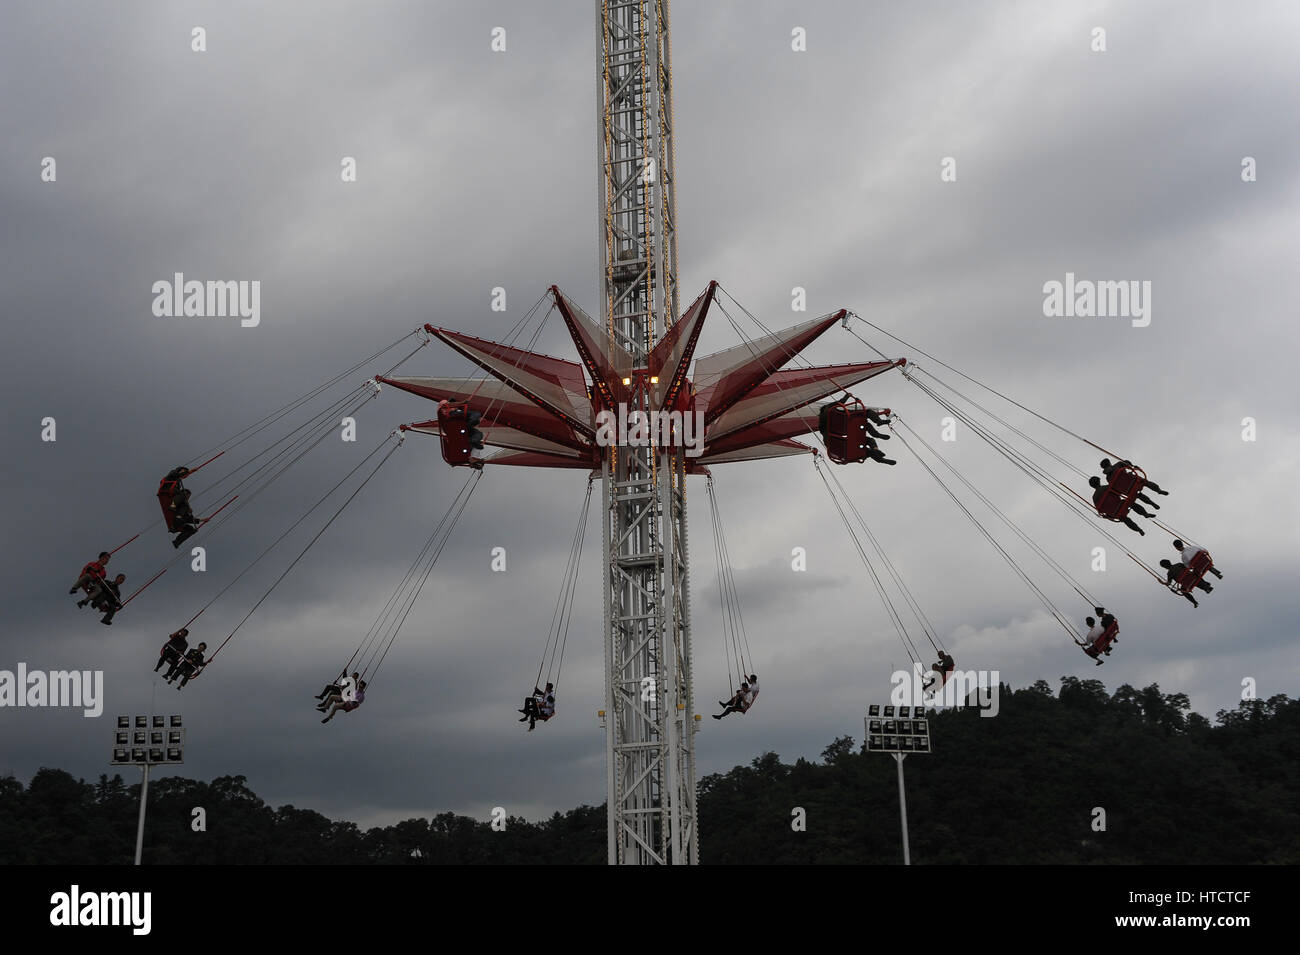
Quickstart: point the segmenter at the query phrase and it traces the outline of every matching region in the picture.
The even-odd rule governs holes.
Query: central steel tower
[[[720,464],[817,453],[795,438],[822,428],[817,401],[903,364],[903,359],[815,367],[797,358],[801,351],[848,314],[842,309],[697,359],[694,348],[720,286],[712,281],[683,313],[678,301],[671,73],[667,0],[597,0],[597,153],[601,247],[600,318],[592,318],[555,285],[548,291],[578,351],[579,363],[427,324],[424,328],[495,379],[380,376],[377,380],[439,403],[439,418],[402,426],[403,430],[440,436],[444,460],[452,466],[577,469],[602,478],[602,639],[606,673],[607,853],[611,864],[693,864],[699,861],[685,478]],[[658,442],[623,430],[611,440],[605,431],[610,413],[627,424],[634,417],[669,422]],[[473,412],[487,455],[478,457],[466,423]]]
[[[608,860],[612,864],[698,863],[692,664],[690,636],[685,470],[682,448],[610,446],[603,459],[604,646],[606,667]],[[601,314],[614,354],[625,351],[635,367],[620,370],[632,407],[649,411],[663,406],[659,380],[648,373],[651,351],[678,314],[671,67],[668,0],[597,0],[598,41],[597,146],[601,249]]]

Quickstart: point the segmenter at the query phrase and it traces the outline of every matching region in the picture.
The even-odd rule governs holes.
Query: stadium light
[[[142,769],[142,782],[134,864],[138,866],[141,862],[149,773],[150,766],[162,764],[182,764],[185,734],[181,715],[117,716],[111,765],[136,765]]]
[[[906,808],[903,761],[909,755],[927,754],[932,752],[929,719],[923,706],[916,707],[871,704],[864,720],[868,752],[888,753],[897,761],[899,798],[904,865],[910,865],[910,852]]]

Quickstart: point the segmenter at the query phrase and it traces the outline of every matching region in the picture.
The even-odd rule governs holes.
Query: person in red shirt
[[[80,588],[91,594],[91,585],[98,580],[106,579],[106,570],[105,566],[109,561],[112,555],[108,552],[101,552],[96,560],[88,563],[82,569],[78,578],[68,593],[74,595]],[[83,607],[90,602],[90,598],[78,602],[78,607]]]

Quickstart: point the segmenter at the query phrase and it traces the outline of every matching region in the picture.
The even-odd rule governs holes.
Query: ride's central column
[[[684,482],[686,465],[681,450],[626,442],[606,448],[602,469],[604,513],[604,635],[606,668],[608,857],[611,864],[698,863]],[[628,411],[658,412],[655,383],[644,374],[653,345],[678,315],[668,11],[664,0],[597,0],[598,30],[597,153],[602,266],[599,295],[612,352],[626,352],[634,367],[622,370]]]

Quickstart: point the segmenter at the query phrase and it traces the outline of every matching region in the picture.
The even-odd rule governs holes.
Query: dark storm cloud
[[[108,629],[64,604],[75,568],[154,518],[153,484],[161,473],[426,321],[500,339],[553,281],[595,313],[594,29],[591,4],[135,5],[9,4],[0,39],[0,306],[5,336],[4,578],[10,583],[0,665],[106,670],[106,714],[182,706],[191,728],[187,775],[247,774],[261,796],[371,823],[447,809],[539,813],[603,799],[603,684],[596,590],[580,596],[566,654],[560,718],[530,736],[508,716],[536,674],[581,494],[581,474],[489,471],[360,714],[319,727],[308,696],[345,661],[460,485],[431,440],[414,435],[242,629],[210,673],[183,694],[148,679],[158,645],[399,423],[431,417],[432,405],[390,388],[360,411],[356,445],[330,439],[210,541],[206,575],[177,565]],[[898,468],[853,467],[840,475],[962,667],[996,669],[1013,685],[1070,673],[1188,692],[1201,712],[1233,706],[1247,676],[1267,695],[1296,687],[1289,530],[1297,526],[1293,263],[1297,246],[1296,11],[1292,5],[1132,5],[942,4],[919,13],[899,4],[677,4],[673,41],[683,299],[715,278],[771,328],[793,323],[791,287],[806,287],[811,314],[845,306],[1141,463],[1169,489],[1168,521],[1197,532],[1230,576],[1197,611],[1159,591],[1124,556],[966,434],[943,452],[1124,618],[1121,649],[1095,670],[894,440]],[[907,659],[816,475],[804,459],[714,469],[764,706],[697,737],[702,774],[769,750],[814,758],[835,735],[856,734],[862,706]],[[0,710],[0,769],[25,777],[44,764],[92,777],[106,769],[109,724],[71,711]],[[727,683],[704,487],[691,485],[697,706],[706,713]],[[262,323],[153,317],[151,284],[180,270],[190,278],[262,281]],[[1151,280],[1154,321],[1044,318],[1042,284],[1070,271],[1082,278]],[[316,531],[331,503],[201,617],[202,639],[219,643]],[[897,376],[859,388],[937,443],[940,410]],[[156,527],[115,563],[140,583],[172,554]],[[432,344],[403,367],[412,374],[469,374],[464,361]],[[837,328],[809,352],[827,363],[875,356]],[[1048,432],[1044,438],[1086,470],[1101,456]],[[552,320],[535,347],[572,358],[572,344]],[[698,355],[735,343],[721,315],[706,330]],[[582,570],[590,583],[600,561],[594,514]],[[916,355],[859,323],[857,330],[886,353]],[[1069,589],[1015,549],[1066,607]],[[1167,540],[1123,538],[1153,561]],[[59,420],[57,444],[37,440],[45,415]],[[58,183],[39,182],[41,157],[57,158]],[[189,51],[192,26],[207,27],[208,53]],[[358,183],[339,182],[342,157],[357,157]],[[1109,548],[1107,574],[1090,571],[1092,547]],[[1108,29],[1108,53],[1089,52],[1089,31]],[[1240,159],[1258,159],[1259,182],[1240,182]],[[492,27],[507,28],[508,52],[489,52]],[[1259,419],[1259,442],[1238,439],[1246,415]],[[808,53],[790,52],[792,27],[807,28]],[[943,156],[957,159],[958,182],[938,181]],[[808,550],[808,573],[790,570],[791,548]],[[490,572],[494,546],[507,548],[507,573]],[[506,314],[488,308],[497,285],[510,295]]]

